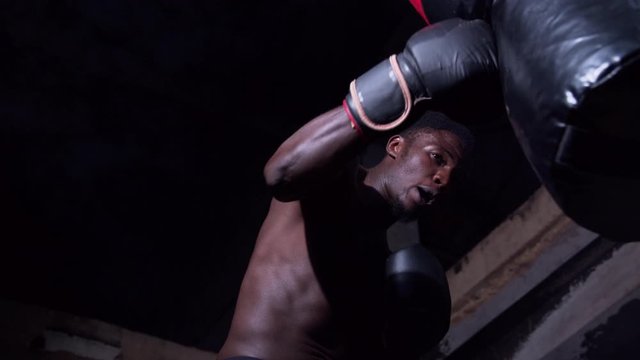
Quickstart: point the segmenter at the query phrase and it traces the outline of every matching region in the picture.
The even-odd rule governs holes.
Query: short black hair
[[[473,148],[475,142],[475,138],[469,129],[465,126],[451,119],[445,114],[440,112],[427,110],[415,121],[410,122],[407,126],[402,128],[399,134],[403,137],[412,140],[419,134],[429,129],[438,130],[443,130],[451,132],[459,138],[463,149],[463,156],[467,156]]]

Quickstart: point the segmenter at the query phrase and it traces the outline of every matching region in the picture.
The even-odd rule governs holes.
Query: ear
[[[390,137],[387,143],[386,147],[386,151],[387,155],[394,159],[399,155],[402,148],[404,144],[404,138],[399,135],[395,135],[391,137]]]

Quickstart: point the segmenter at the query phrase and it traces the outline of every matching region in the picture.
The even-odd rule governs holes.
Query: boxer
[[[479,73],[496,72],[495,56],[489,28],[484,22],[453,19],[429,27],[413,35],[408,41],[404,51],[389,58],[356,79],[351,85],[343,103],[311,120],[283,142],[265,165],[264,176],[274,198],[258,236],[240,291],[228,336],[218,355],[218,359],[393,359],[414,358],[441,339],[448,329],[450,303],[446,279],[436,259],[419,247],[406,249],[390,255],[386,245],[386,230],[394,221],[414,218],[420,210],[432,204],[447,187],[452,175],[471,147],[472,135],[464,126],[435,111],[413,114],[415,101],[443,97]],[[386,138],[385,157],[377,164],[366,169],[358,163],[357,156],[369,141]],[[403,342],[402,331],[414,332],[415,318],[410,314],[421,314],[426,332],[408,334],[417,341]],[[413,307],[410,311],[402,310],[404,304]]]

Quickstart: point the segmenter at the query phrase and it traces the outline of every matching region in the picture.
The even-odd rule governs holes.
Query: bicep
[[[357,132],[351,126],[348,118],[342,107],[337,107],[315,118],[306,124],[281,144],[264,168],[264,175],[266,183],[273,191],[276,197],[283,200],[292,200],[297,198],[306,191],[327,179],[335,176],[345,163],[354,158],[360,148],[361,140]]]

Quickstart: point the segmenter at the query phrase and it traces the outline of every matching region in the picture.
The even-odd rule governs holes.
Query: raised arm
[[[298,199],[313,184],[320,184],[356,154],[366,138],[395,129],[407,118],[417,100],[450,96],[458,86],[463,86],[471,78],[488,75],[497,77],[497,65],[492,33],[489,25],[480,20],[468,21],[460,19],[450,19],[420,30],[409,39],[403,52],[393,56],[375,66],[352,82],[342,108],[335,108],[317,117],[305,125],[283,143],[266,165],[264,172],[267,183],[274,191],[275,197],[282,201]]]
[[[282,201],[287,201],[299,198],[315,181],[316,185],[319,179],[330,177],[337,172],[340,167],[355,156],[364,143],[356,130],[352,127],[348,116],[342,107],[337,107],[318,116],[306,124],[286,140],[281,145],[267,163],[264,169],[264,174],[267,185],[272,189],[276,198]]]

